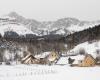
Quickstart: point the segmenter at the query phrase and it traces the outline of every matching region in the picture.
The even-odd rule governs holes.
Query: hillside
[[[70,49],[72,46],[72,48],[76,45],[80,44],[87,41],[90,42],[96,40],[100,40],[100,25],[98,25],[92,28],[86,29],[82,31],[76,32],[65,37],[63,37],[59,40],[63,42],[65,42],[68,46],[69,44]]]

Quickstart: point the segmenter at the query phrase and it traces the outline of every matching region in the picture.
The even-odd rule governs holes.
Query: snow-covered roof
[[[52,53],[50,52],[44,52],[42,53],[34,56],[37,58],[44,58],[50,54]]]
[[[58,60],[57,64],[68,64],[68,57],[62,57]]]
[[[83,55],[79,55],[75,56],[71,56],[70,58],[75,59],[74,63],[72,64],[79,64],[77,63],[81,60],[84,60],[85,56]]]

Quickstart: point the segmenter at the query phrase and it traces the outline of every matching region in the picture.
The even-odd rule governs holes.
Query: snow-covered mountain
[[[1,18],[0,19],[0,32],[3,37],[4,35],[4,33],[8,31],[12,31],[15,32],[20,35],[31,34],[37,35],[37,34],[25,27],[26,26],[22,24],[17,22],[15,19],[16,18],[12,18],[8,16],[6,16]]]
[[[32,34],[36,35],[34,34],[36,33],[34,33],[30,30],[26,28],[22,25],[12,24],[7,24],[0,27],[0,32],[3,37],[4,35],[4,33],[8,31],[12,31],[17,33],[19,35]]]
[[[73,18],[65,18],[59,19],[56,21],[50,21],[40,22],[33,19],[27,19],[19,15],[15,12],[13,12],[9,13],[10,14],[4,16],[0,18],[0,30],[3,30],[0,32],[6,31],[4,30],[8,30],[9,27],[11,31],[12,30],[16,31],[18,34],[24,34],[28,33],[31,34],[29,33],[34,34],[39,36],[53,34],[66,35],[70,34],[74,32],[81,31],[87,28],[92,27],[95,25],[96,25],[100,24],[100,21],[91,21],[93,22],[85,21],[81,21],[77,19]]]

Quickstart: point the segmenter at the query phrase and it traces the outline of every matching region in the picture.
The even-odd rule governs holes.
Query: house
[[[55,52],[51,52],[51,54],[47,56],[48,60],[52,62],[53,61],[54,61],[59,58],[59,55]]]
[[[22,59],[21,63],[26,64],[38,64],[39,62],[39,60],[32,55],[30,54],[29,54],[24,58]]]
[[[70,64],[70,66],[78,66],[79,62],[83,60],[84,60],[85,56],[83,55],[79,55],[75,56],[72,56],[68,57],[68,64]]]
[[[34,56],[40,60],[40,64],[50,64],[50,65],[57,62],[59,58],[59,55],[57,53],[53,51],[54,52],[45,52],[39,55]]]
[[[88,67],[95,66],[96,65],[96,61],[92,56],[91,54],[86,54],[83,60],[80,60],[78,64],[79,67]]]
[[[55,52],[51,52],[51,54],[46,57],[48,62],[49,62],[49,64],[57,63],[58,59],[59,61],[60,55],[59,54]]]
[[[30,54],[29,54],[24,58],[22,59],[21,63],[26,64],[47,64],[52,65],[50,64],[56,63],[59,58],[59,55],[55,52],[46,52],[39,55],[36,55],[35,57]]]

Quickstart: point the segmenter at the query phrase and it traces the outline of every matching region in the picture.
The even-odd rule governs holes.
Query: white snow
[[[75,25],[71,25],[70,27],[66,27],[68,28],[66,29],[72,33],[81,31],[86,29],[95,27],[95,25],[99,25],[100,24],[96,22],[94,23],[86,24],[83,26]]]
[[[44,58],[50,54],[52,52],[44,52],[42,53],[34,56],[37,58]]]
[[[81,30],[87,29],[95,26],[93,25],[89,25],[81,26],[77,25],[73,25],[69,27],[66,29],[72,33],[75,32],[83,31]]]
[[[57,64],[62,64],[63,65],[68,64],[68,57],[62,57],[58,60]]]
[[[85,56],[81,55],[76,55],[78,56],[71,56],[65,57],[61,57],[59,61],[58,60],[57,64],[65,65],[69,65],[68,60],[69,57],[72,59],[74,59],[76,60],[72,63],[74,64],[78,64],[80,60],[83,60]]]
[[[24,27],[24,26],[20,24],[21,25],[13,24],[7,24],[5,25],[1,25],[0,28],[0,32],[2,35],[3,37],[4,33],[4,32],[9,31],[13,31],[19,34],[19,35],[32,34],[36,34],[36,35],[38,34],[34,33],[28,29]]]
[[[0,65],[0,80],[99,80],[100,78],[100,68],[99,66],[91,67],[70,67],[68,64],[68,58],[70,57],[61,57],[57,64],[58,65],[47,66],[49,65],[25,65],[19,64],[21,65],[15,65],[13,64],[9,66],[5,65]],[[80,48],[84,48],[86,51],[87,52],[93,55],[94,54],[96,49],[100,49],[100,41],[98,41],[91,43],[91,44],[87,42],[81,44],[77,46],[75,46],[75,48],[70,51],[70,52],[72,51],[77,53],[78,52]],[[79,56],[69,56],[73,59],[77,59],[76,60],[74,63],[74,64],[77,63],[78,60],[81,60],[85,57],[81,55],[77,55]],[[40,55],[37,55],[37,57],[39,57],[40,59],[40,57],[44,58],[46,56],[50,54],[50,52],[45,52]]]
[[[76,46],[71,50],[67,53],[70,54],[75,54],[79,53],[80,48],[81,49],[83,49],[87,52],[85,53],[91,54],[95,59],[97,55],[96,52],[96,50],[99,49],[100,51],[100,41],[94,41],[96,42],[88,43],[90,42],[85,42],[80,44]]]
[[[59,35],[61,34],[64,35],[66,32],[65,33],[64,29],[60,28],[57,32],[56,30],[56,34],[60,34]]]
[[[75,56],[71,56],[71,59],[75,59],[76,60],[72,63],[74,64],[78,64],[80,60],[84,60],[85,56],[83,55],[79,55]]]
[[[72,26],[71,26],[67,28],[70,32],[75,32],[79,31],[84,30],[84,27],[79,27],[78,25],[74,26],[76,25]]]
[[[88,68],[84,67],[86,68],[80,67],[68,67],[68,65],[61,66],[59,65],[49,66],[33,65],[17,65],[7,66],[4,65],[0,66],[0,80],[99,80],[100,78],[100,68],[98,67],[90,67]]]

